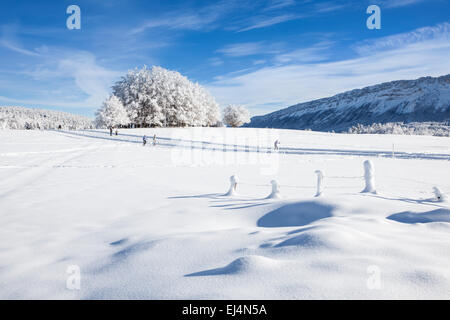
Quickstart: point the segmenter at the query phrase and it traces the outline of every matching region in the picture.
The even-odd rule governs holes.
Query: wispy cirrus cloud
[[[306,17],[306,15],[283,14],[281,15],[274,16],[270,17],[264,16],[259,16],[255,18],[252,18],[249,25],[245,27],[239,29],[238,32],[250,31],[251,30],[263,28],[271,26],[290,21],[300,19]]]
[[[220,2],[196,9],[184,8],[169,12],[160,17],[149,20],[134,28],[129,31],[129,35],[136,35],[151,29],[184,30],[198,31],[203,30],[224,29],[237,32],[241,32],[273,26],[282,23],[303,18],[307,15],[301,14],[279,13],[284,9],[297,3],[293,0],[272,0],[266,5],[262,5],[258,2],[251,2],[230,0]],[[246,16],[235,19],[232,15],[237,13],[238,16]],[[226,22],[222,21],[229,18]]]
[[[390,45],[391,41],[382,40],[375,41],[371,51],[362,53],[354,58],[328,62],[302,63],[295,63],[267,66],[237,75],[227,75],[207,84],[208,88],[222,105],[239,103],[244,104],[252,110],[254,115],[267,113],[289,105],[329,96],[345,91],[394,80],[405,79],[414,79],[423,76],[438,76],[450,73],[450,65],[446,62],[450,53],[450,42],[447,37],[447,27],[445,23],[437,26],[420,29],[391,37],[391,39],[407,39],[411,33],[422,35],[432,32],[433,37],[425,36],[417,36],[414,40],[402,41],[394,41],[394,45]]]
[[[410,32],[380,38],[373,40],[363,41],[355,46],[355,50],[362,55],[378,51],[399,48],[411,44],[423,42],[430,40],[435,40],[450,41],[450,22],[446,22],[433,26],[419,28]]]
[[[132,29],[128,34],[133,35],[138,34],[154,28],[162,28],[184,30],[198,30],[202,29],[207,26],[216,21],[217,17],[217,14],[203,16],[195,13],[171,13],[161,18],[149,21],[144,23],[138,27]]]
[[[210,65],[215,66],[220,66],[224,64],[224,61],[222,59],[215,57],[213,57],[208,60],[210,64]]]
[[[94,54],[86,51],[66,50],[45,47],[39,50],[39,62],[33,68],[22,70],[18,69],[14,70],[14,75],[23,80],[16,82],[16,88],[12,88],[19,94],[7,97],[0,97],[0,101],[27,105],[67,107],[90,108],[97,108],[108,95],[113,81],[123,74],[123,71],[119,72],[100,66]],[[2,76],[11,77],[6,72],[2,72]],[[28,86],[33,88],[33,90],[25,89]]]
[[[294,0],[270,0],[268,4],[264,9],[266,11],[272,10],[276,10],[292,6],[296,4],[296,1]]]
[[[308,18],[341,10],[352,5],[352,2],[343,2],[331,1],[315,3],[315,2],[308,0],[298,2],[286,0],[273,1],[269,6],[262,10],[264,14],[256,15],[242,23],[244,26],[240,28],[237,28],[237,32],[243,32],[272,26],[291,21]],[[298,5],[287,14],[285,9],[283,14],[276,11],[270,14],[266,14],[265,11],[270,11],[276,9],[283,9],[294,5]],[[301,8],[297,6],[301,4]],[[296,12],[295,14],[291,12]]]
[[[264,54],[274,54],[280,51],[276,48],[281,44],[268,43],[262,41],[258,42],[249,42],[230,44],[216,51],[230,57],[239,57],[255,55]]]
[[[28,56],[37,56],[39,55],[36,51],[27,49],[22,46],[19,42],[16,35],[17,33],[17,26],[9,25],[5,25],[1,27],[0,46],[12,51]]]
[[[216,51],[216,52],[221,53],[225,56],[235,58],[251,56],[264,56],[265,60],[259,59],[257,64],[261,64],[261,61],[267,62],[267,60],[271,61],[276,64],[282,64],[298,62],[305,62],[303,63],[323,61],[329,58],[331,52],[330,50],[334,43],[333,41],[327,40],[322,40],[310,46],[293,50],[287,50],[287,43],[270,43],[262,41],[258,42],[250,42],[230,44]]]
[[[330,49],[333,44],[333,41],[323,41],[310,46],[311,47],[297,49],[289,52],[280,54],[274,57],[277,63],[282,63],[301,62],[305,63],[322,61],[327,59],[330,57],[331,51]]]
[[[396,8],[408,6],[416,4],[423,2],[425,2],[425,0],[382,0],[384,1],[379,1],[379,4],[386,8]],[[431,0],[427,0],[429,1]]]
[[[21,54],[29,56],[38,56],[40,55],[36,52],[31,50],[28,50],[24,48],[19,45],[18,44],[6,39],[0,39],[0,46]]]
[[[233,0],[229,1],[222,1],[203,7],[194,9],[184,8],[169,12],[160,17],[152,19],[143,23],[129,32],[130,35],[134,35],[142,33],[150,29],[159,28],[163,28],[171,30],[198,30],[218,28],[220,26],[215,23],[234,10],[242,6],[237,2]]]
[[[332,1],[328,2],[315,3],[314,8],[315,13],[326,13],[341,10],[348,7],[353,3],[349,2],[343,3],[330,2]]]
[[[229,0],[220,2],[210,5],[194,9],[186,8],[168,12],[161,16],[144,22],[130,31],[128,35],[136,35],[151,29],[184,30],[193,31],[221,29],[237,32],[244,32],[273,26],[287,22],[310,17],[320,14],[324,14],[342,9],[349,6],[351,3],[342,1],[338,3],[329,1],[325,2],[315,3],[309,0],[298,1],[292,0],[270,0],[266,3],[247,1]]]

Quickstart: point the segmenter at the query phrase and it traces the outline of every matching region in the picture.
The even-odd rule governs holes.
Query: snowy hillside
[[[427,121],[442,122],[447,126],[450,119],[450,74],[439,78],[427,77],[414,80],[394,81],[347,92],[330,97],[296,105],[262,116],[253,117],[249,127],[260,127],[296,129],[310,129],[320,131],[329,131],[334,130],[339,132],[346,131],[353,126],[361,125],[369,126],[375,123],[406,122],[423,122]]]
[[[438,201],[432,189],[436,186],[445,194],[450,195],[450,145],[447,137],[337,134],[290,130],[210,128],[186,128],[182,129],[124,129],[111,137],[107,130],[68,131],[4,130],[0,134],[0,299],[70,299],[208,299],[362,299],[391,298],[450,299],[450,203]],[[371,159],[375,170],[371,181],[377,193],[361,193],[365,185],[363,163]],[[323,195],[316,197],[316,169],[324,172]],[[142,146],[143,134],[151,137],[156,134],[158,144]],[[271,196],[273,179],[279,184],[278,198]],[[270,152],[275,139],[281,140],[280,152]],[[237,182],[236,189],[228,195],[232,174]]]
[[[0,129],[57,129],[60,125],[62,129],[80,130],[78,129],[90,129],[94,127],[92,120],[86,117],[58,111],[25,108],[23,107],[0,106]]]

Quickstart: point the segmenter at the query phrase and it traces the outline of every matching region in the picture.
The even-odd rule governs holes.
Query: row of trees
[[[63,112],[51,110],[35,109],[21,107],[5,106],[0,108],[0,129],[40,129],[44,130],[53,129],[67,129],[76,130],[94,128],[95,126],[90,118]]]
[[[450,137],[450,129],[449,127],[450,123],[446,122],[441,123],[439,122],[413,122],[409,123],[397,122],[392,122],[388,123],[374,123],[369,125],[365,125],[359,124],[348,129],[348,133],[355,134],[385,134],[408,135],[426,135],[433,136]]]
[[[179,73],[155,66],[150,69],[146,67],[140,70],[136,69],[131,71],[113,86],[113,94],[104,102],[102,107],[97,111],[96,124],[101,127],[112,127],[130,125],[137,127],[174,127],[197,126],[216,126],[221,125],[219,107],[217,103],[207,90],[197,83],[193,83]],[[224,116],[224,122],[231,126],[239,126],[250,121],[248,111],[241,106],[230,106],[225,109]]]

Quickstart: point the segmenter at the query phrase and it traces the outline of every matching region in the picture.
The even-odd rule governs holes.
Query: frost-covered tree
[[[129,120],[128,114],[122,103],[115,95],[111,95],[103,104],[103,106],[97,111],[96,116],[96,123],[98,127],[116,127],[122,125],[126,125],[130,123],[130,118]]]
[[[53,110],[34,109],[21,107],[6,106],[4,107],[0,107],[0,129],[39,129],[43,130],[52,129],[68,129],[72,130],[89,129],[94,127],[92,120],[86,117]]]
[[[386,134],[409,135],[422,135],[443,136],[450,137],[450,121],[444,121],[442,122],[415,122],[405,123],[401,122],[379,123],[375,123],[367,125],[358,124],[348,129],[348,133],[357,134]]]
[[[231,105],[227,106],[224,111],[224,115],[223,119],[224,123],[232,127],[238,127],[250,122],[250,115],[248,110],[241,106]]]
[[[134,125],[143,127],[150,126],[154,126],[158,127],[167,126],[213,126],[220,120],[220,114],[218,105],[214,98],[201,86],[197,83],[193,83],[179,73],[155,66],[150,69],[145,68],[141,69],[136,69],[131,71],[113,86],[113,93],[121,100],[127,111],[131,121]]]

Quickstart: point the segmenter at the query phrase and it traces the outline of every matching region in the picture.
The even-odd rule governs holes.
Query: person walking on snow
[[[153,139],[153,144],[155,147],[156,143],[156,134],[154,134]]]
[[[278,151],[279,150],[279,146],[280,142],[281,141],[277,140],[274,142],[274,149]]]
[[[115,133],[116,137],[118,134],[118,130],[116,128]]]
[[[143,146],[145,146],[147,142],[147,138],[145,134],[143,137]]]
[[[110,130],[110,136],[112,136],[113,129],[111,125]]]

